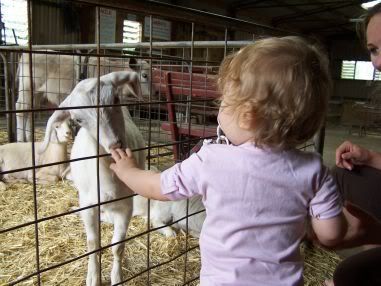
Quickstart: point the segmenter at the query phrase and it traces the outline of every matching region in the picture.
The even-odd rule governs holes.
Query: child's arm
[[[332,247],[338,245],[343,239],[346,233],[347,229],[347,223],[343,214],[341,213],[340,215],[329,219],[319,219],[312,217],[311,222],[312,228],[317,238],[321,244],[328,247]]]
[[[111,150],[111,155],[115,162],[110,165],[110,169],[114,171],[118,178],[130,188],[134,192],[147,198],[164,201],[169,200],[161,192],[161,187],[160,174],[152,171],[143,170],[139,169],[135,159],[130,149],[126,149],[126,152],[120,149]]]

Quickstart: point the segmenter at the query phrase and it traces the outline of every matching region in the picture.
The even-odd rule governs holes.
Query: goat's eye
[[[120,103],[119,99],[120,98],[116,96],[115,98],[114,96],[114,100],[113,104],[119,104]]]
[[[77,118],[76,117],[75,121],[77,124],[81,124],[82,122],[82,120]]]
[[[145,79],[149,76],[148,75],[144,73],[140,76],[143,76],[141,77]]]

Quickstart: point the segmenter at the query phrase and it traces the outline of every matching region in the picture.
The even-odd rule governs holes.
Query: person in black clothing
[[[367,149],[345,140],[336,150],[336,167],[333,171],[335,177],[343,198],[345,206],[344,213],[347,219],[349,227],[344,240],[337,248],[345,248],[366,245],[371,245],[376,246],[347,258],[338,265],[334,273],[333,280],[326,281],[326,286],[350,286],[354,285],[359,286],[374,286],[381,285],[381,164],[381,153]],[[362,26],[362,33],[366,47],[369,52],[372,63],[377,70],[381,71],[381,2],[368,10],[363,19]]]

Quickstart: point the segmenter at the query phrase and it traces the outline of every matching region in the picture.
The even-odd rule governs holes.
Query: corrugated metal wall
[[[73,5],[69,5],[69,2],[64,2],[57,0],[47,0],[45,1],[34,1],[32,11],[32,37],[33,44],[70,44],[80,43],[81,38],[80,34],[78,13]]]

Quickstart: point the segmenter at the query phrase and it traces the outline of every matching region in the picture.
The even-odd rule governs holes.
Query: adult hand
[[[368,150],[350,142],[351,141],[344,141],[336,150],[336,166],[350,170],[352,170],[355,164],[356,165],[362,165],[367,164],[370,158],[370,154],[369,150]]]

